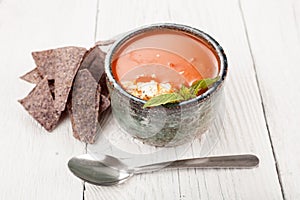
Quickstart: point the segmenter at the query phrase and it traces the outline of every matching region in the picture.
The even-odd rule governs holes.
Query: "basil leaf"
[[[190,88],[190,93],[196,95],[198,94],[201,89],[206,89],[213,84],[218,81],[220,77],[219,76],[217,77],[212,79],[210,78],[199,80],[194,82]]]
[[[193,94],[190,92],[190,89],[183,85],[182,86],[180,90],[179,89],[179,94],[185,99],[183,100],[187,100],[193,98],[194,98],[197,96]]]
[[[173,103],[178,102],[184,100],[184,99],[180,94],[176,93],[172,93],[170,94],[162,94],[154,97],[150,99],[144,104],[143,108],[152,107],[161,105],[169,103]]]
[[[162,94],[154,97],[150,99],[144,104],[143,108],[152,107],[162,105],[169,103],[173,103],[180,102],[182,101],[191,99],[196,97],[200,90],[205,89],[206,89],[216,82],[220,79],[219,75],[218,77],[212,79],[210,78],[199,80],[194,82],[190,88],[186,87],[187,86],[182,85],[181,89],[177,92],[175,92],[168,94]]]

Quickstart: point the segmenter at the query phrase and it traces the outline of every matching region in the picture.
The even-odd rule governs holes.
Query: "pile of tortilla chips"
[[[110,105],[109,94],[105,81],[104,64],[105,53],[96,46],[89,50],[79,47],[66,47],[31,53],[37,67],[20,78],[26,81],[37,85],[24,99],[18,100],[32,117],[44,127],[48,131],[52,131],[58,124],[62,113],[68,110],[71,119],[73,132],[74,137],[86,143],[94,143],[97,135],[98,121],[102,112],[106,110]]]

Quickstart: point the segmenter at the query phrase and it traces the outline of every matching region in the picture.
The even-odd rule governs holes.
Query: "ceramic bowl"
[[[142,27],[129,32],[122,36],[112,45],[107,54],[105,62],[105,71],[107,75],[107,84],[110,92],[111,98],[112,113],[121,128],[134,137],[149,145],[170,147],[179,145],[193,141],[197,137],[206,132],[211,125],[215,117],[222,98],[223,85],[227,72],[227,61],[226,56],[221,46],[209,35],[197,29],[185,25],[164,23],[165,24],[155,24]],[[152,31],[165,29],[181,32],[195,37],[205,43],[213,51],[218,60],[219,66],[219,70],[218,74],[220,78],[216,83],[205,92],[197,97],[183,102],[148,108],[142,108],[146,101],[138,98],[127,92],[122,87],[116,80],[112,71],[112,63],[116,54],[129,40],[140,35]]]

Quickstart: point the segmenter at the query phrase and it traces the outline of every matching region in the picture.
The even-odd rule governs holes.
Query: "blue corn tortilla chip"
[[[24,75],[20,77],[21,79],[30,83],[37,84],[42,80],[42,78],[37,69],[38,68],[34,68],[34,69]]]
[[[104,70],[104,65],[105,53],[96,46],[87,51],[85,48],[77,47],[66,47],[36,52],[31,53],[34,59],[37,67],[20,78],[31,83],[37,84],[35,88],[23,99],[19,101],[23,106],[46,130],[51,131],[56,127],[63,112],[67,106],[70,115],[74,137],[86,143],[94,143],[97,136],[97,130],[99,125],[98,120],[102,118],[101,114],[110,107],[110,102],[108,89],[106,83],[106,76]]]
[[[48,83],[48,80],[46,76],[44,79],[40,81],[38,85],[23,99],[19,100],[19,101],[22,105],[36,121],[38,121],[47,131],[51,131],[57,126],[61,113],[62,112],[57,112],[57,111],[54,107],[54,101],[52,97]]]
[[[104,65],[105,53],[100,50],[97,46],[95,46],[85,53],[84,57],[78,71],[74,81],[71,98],[70,105],[68,105],[68,108],[72,124],[73,132],[74,137],[84,142],[89,143],[94,143],[97,136],[97,128],[99,125],[98,120],[101,116],[100,117],[101,113],[105,111],[110,105],[109,95],[105,80]],[[89,105],[88,107],[85,105]]]
[[[70,102],[70,106],[68,106],[72,125],[73,133],[74,137],[86,143],[94,143],[97,135],[99,109],[100,97],[100,91],[99,86],[90,72],[86,69],[81,69],[83,70],[79,70],[75,78]]]
[[[65,109],[67,101],[73,82],[75,76],[79,67],[83,57],[87,50],[81,47],[65,47],[61,48],[53,49],[42,51],[32,53],[33,58],[37,66],[37,70],[42,77],[46,77],[50,80],[54,80],[54,106],[57,111],[62,111]]]

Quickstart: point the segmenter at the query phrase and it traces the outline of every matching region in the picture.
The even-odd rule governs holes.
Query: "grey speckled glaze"
[[[227,72],[227,61],[226,56],[222,48],[211,36],[197,29],[188,26],[177,24],[155,24],[139,28],[128,33],[114,43],[108,52],[105,62],[105,71],[107,75],[107,82],[111,97],[112,111],[121,128],[133,136],[150,145],[159,146],[164,146],[168,147],[180,145],[184,143],[190,142],[196,137],[204,133],[211,124],[218,110],[222,95],[223,85]],[[143,109],[145,101],[133,96],[125,91],[117,82],[112,74],[111,63],[114,55],[121,46],[129,39],[139,34],[156,29],[168,29],[185,32],[199,38],[210,46],[215,52],[219,60],[220,69],[219,72],[220,80],[217,82],[203,94],[193,99],[179,103]]]

